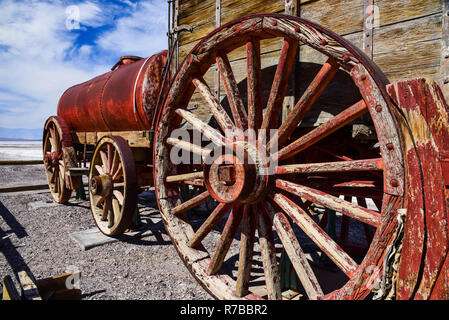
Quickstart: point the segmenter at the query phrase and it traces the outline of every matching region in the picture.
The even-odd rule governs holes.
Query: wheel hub
[[[90,187],[92,194],[101,196],[106,197],[110,196],[112,192],[112,177],[106,174],[103,175],[95,176],[90,180]]]
[[[59,164],[59,156],[56,150],[53,152],[47,152],[44,157],[44,163],[47,168],[56,168]]]
[[[256,147],[244,142],[235,142],[229,150],[233,150],[233,153],[226,153],[215,158],[211,165],[205,165],[204,172],[205,180],[205,184],[213,198],[222,203],[254,203],[258,201],[267,189],[269,177],[267,174],[267,162],[265,157],[258,151]]]

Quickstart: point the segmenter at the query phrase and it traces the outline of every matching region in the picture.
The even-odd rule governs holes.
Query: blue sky
[[[46,119],[55,114],[59,98],[66,88],[108,71],[121,55],[135,55],[146,57],[167,47],[167,0],[79,1],[34,1],[0,0],[0,128],[15,128],[41,129]]]

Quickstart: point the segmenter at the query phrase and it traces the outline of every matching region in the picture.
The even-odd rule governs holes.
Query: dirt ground
[[[156,209],[154,193],[147,192],[138,198],[142,216],[150,219],[152,234],[140,239],[131,239],[107,244],[84,251],[69,237],[70,233],[95,227],[92,217],[88,201],[77,200],[73,197],[67,205],[55,204],[48,190],[36,192],[8,193],[0,194],[0,279],[10,274],[18,287],[18,283],[13,274],[23,270],[30,271],[37,280],[75,270],[81,270],[81,279],[80,284],[84,299],[102,300],[107,299],[132,299],[185,300],[212,299],[197,283],[183,264],[165,231]],[[46,183],[42,165],[16,167],[0,166],[0,186],[6,186]]]

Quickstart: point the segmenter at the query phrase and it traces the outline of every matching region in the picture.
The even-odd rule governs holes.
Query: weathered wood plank
[[[338,1],[332,0],[319,0],[301,4],[299,9],[301,17],[312,21],[322,25],[327,28],[341,35],[363,31],[364,6],[362,1],[358,0],[342,0]]]
[[[414,298],[419,299],[429,299],[433,287],[446,257],[449,241],[445,187],[440,159],[441,155],[433,136],[439,136],[438,132],[448,129],[443,126],[429,126],[433,119],[440,118],[443,113],[447,117],[446,109],[436,112],[435,100],[429,93],[429,86],[432,82],[427,83],[420,78],[393,84],[388,87],[389,93],[402,109],[407,122],[401,122],[405,138],[407,155],[412,161],[407,161],[409,187],[409,207],[405,229],[403,251],[399,268],[398,297],[402,299]],[[418,163],[415,167],[409,168],[412,163]],[[413,140],[409,134],[413,135]]]
[[[380,25],[383,26],[409,20],[413,20],[422,17],[442,12],[442,1],[438,0],[397,0],[393,1],[389,0],[376,0],[375,5],[379,7],[380,17]]]

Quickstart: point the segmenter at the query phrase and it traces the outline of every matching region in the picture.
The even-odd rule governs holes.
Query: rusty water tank
[[[63,118],[72,131],[76,132],[125,131],[150,130],[154,119],[157,115],[156,105],[162,84],[162,73],[167,57],[167,49],[146,59],[133,56],[124,56],[112,67],[111,71],[80,84],[73,86],[65,91],[59,101],[57,114]]]

